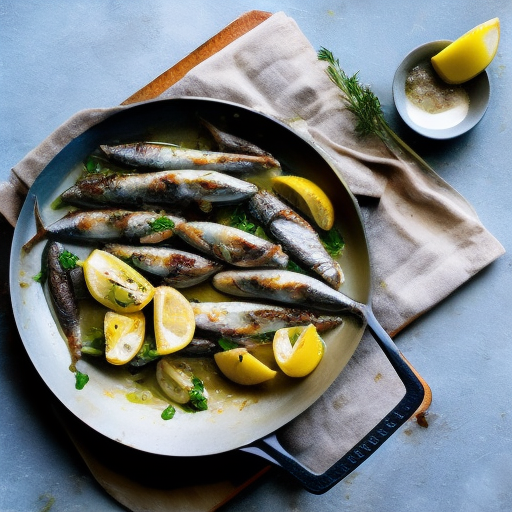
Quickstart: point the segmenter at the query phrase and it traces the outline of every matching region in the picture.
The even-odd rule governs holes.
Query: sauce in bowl
[[[470,102],[468,93],[463,86],[447,84],[438,77],[430,63],[426,61],[413,67],[407,75],[405,83],[406,105],[407,112],[413,122],[420,126],[432,129],[446,129],[457,125],[463,121],[468,114]]]

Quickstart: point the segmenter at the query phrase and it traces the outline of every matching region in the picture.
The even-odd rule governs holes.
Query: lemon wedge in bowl
[[[154,301],[154,323],[155,339],[157,351],[160,355],[166,355],[177,351],[188,345],[194,336],[195,328],[195,318],[192,306],[188,300],[177,289],[167,286],[160,286],[155,289],[153,303]]]
[[[131,313],[119,313],[112,311],[107,311],[104,320],[105,348],[105,356],[108,362],[115,365],[122,365],[127,363],[135,357],[141,348],[144,341],[145,329],[145,317],[142,311]]]
[[[305,178],[297,176],[281,175],[271,179],[272,188],[279,195],[303,213],[314,220],[319,227],[324,230],[329,230],[333,227],[335,216],[333,204],[323,190],[313,182]]]
[[[281,370],[287,375],[291,377],[303,377],[311,373],[318,365],[323,357],[325,350],[325,346],[324,342],[318,333],[315,326],[311,324],[307,326],[303,326],[279,329],[275,334],[273,341],[273,348],[276,361]]]
[[[246,348],[240,347],[216,353],[214,357],[216,363],[221,372],[229,379],[234,382],[243,385],[255,385],[269,380],[275,377],[277,373],[262,362],[253,355],[248,352]]]
[[[491,62],[495,57],[498,47],[500,36],[500,23],[499,18],[494,18],[477,26],[460,37],[431,58],[432,65],[440,77],[446,82],[452,84],[461,84],[473,78],[483,71]]]
[[[153,298],[154,288],[150,282],[134,269],[117,257],[100,249],[95,249],[84,262],[83,267],[84,275],[87,287],[92,296],[99,302],[108,308],[120,313],[131,313],[142,310]]]

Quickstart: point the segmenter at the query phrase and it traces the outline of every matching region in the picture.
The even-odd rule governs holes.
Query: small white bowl
[[[488,74],[485,70],[477,76],[469,81],[455,87],[462,87],[466,92],[469,98],[469,105],[466,114],[459,120],[450,119],[442,114],[428,114],[413,106],[406,94],[405,86],[408,75],[415,66],[423,64],[431,67],[430,58],[438,53],[452,42],[448,40],[440,40],[424,44],[411,51],[404,59],[396,71],[393,82],[393,96],[396,108],[405,123],[412,129],[423,136],[434,139],[449,139],[461,135],[475,126],[483,116],[487,108],[490,96],[490,87]]]

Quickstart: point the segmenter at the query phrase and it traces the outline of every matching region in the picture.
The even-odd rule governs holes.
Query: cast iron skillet
[[[145,452],[170,456],[203,456],[239,449],[262,456],[290,472],[312,493],[323,493],[347,475],[370,455],[416,411],[424,396],[423,386],[402,358],[395,345],[374,317],[371,307],[371,271],[367,244],[358,206],[342,179],[319,151],[284,124],[268,116],[236,104],[203,98],[179,98],[146,102],[128,107],[89,129],[62,149],[37,178],[22,209],[14,235],[11,257],[10,282],[13,310],[22,341],[34,365],[55,396],[75,415],[92,428],[110,439]],[[77,178],[71,173],[98,145],[141,140],[168,140],[178,144],[206,135],[200,130],[199,116],[273,153],[287,171],[310,178],[327,191],[335,204],[337,224],[347,244],[341,261],[347,279],[341,291],[364,305],[367,325],[405,386],[405,395],[395,408],[354,448],[324,473],[318,475],[305,467],[282,447],[275,434],[278,429],[299,415],[319,398],[332,383],[354,353],[366,327],[364,323],[348,316],[344,325],[325,336],[328,357],[324,357],[316,371],[306,378],[291,383],[284,380],[253,390],[231,388],[232,396],[210,406],[209,411],[193,414],[180,414],[170,421],[161,420],[162,407],[130,403],[125,396],[132,386],[124,377],[84,360],[79,363],[79,370],[90,375],[90,381],[81,392],[75,389],[75,377],[69,370],[69,353],[50,310],[42,288],[30,278],[39,271],[43,242],[26,255],[22,255],[21,247],[35,232],[34,203],[37,198],[45,225],[61,217],[65,212],[51,210],[50,203]],[[84,257],[92,247],[66,244],[66,248]]]

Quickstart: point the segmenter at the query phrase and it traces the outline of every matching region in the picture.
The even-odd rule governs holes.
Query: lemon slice
[[[141,311],[133,313],[119,313],[112,311],[108,311],[105,315],[104,322],[105,344],[105,355],[108,362],[115,365],[122,365],[127,363],[133,359],[139,351],[144,341],[145,329],[145,316]]]
[[[460,37],[445,48],[430,60],[435,70],[444,81],[451,84],[459,84],[467,81],[479,74],[491,63],[497,51],[500,37],[500,25],[499,18],[495,18],[477,26]]]
[[[311,324],[306,327],[295,327],[279,329],[274,336],[273,345],[274,355],[277,363],[283,372],[290,377],[303,377],[311,373],[317,366],[320,362],[324,354],[325,349],[325,345],[322,339],[318,334],[314,325]]]
[[[177,290],[171,287],[165,286],[160,286],[155,289],[154,300],[154,324],[156,347],[159,354],[162,355],[173,353],[183,348],[191,342],[195,331],[195,318],[192,306],[188,300]]]
[[[87,287],[92,296],[103,305],[117,312],[128,313],[139,311],[152,300],[155,288],[139,273],[134,269],[115,256],[102,250],[96,249],[88,256],[83,265],[84,275]]]
[[[305,178],[297,176],[278,176],[271,179],[272,186],[276,193],[278,194],[303,213],[313,219],[320,228],[326,230],[330,230],[333,226],[335,218],[334,209],[331,201],[322,189],[317,185],[311,181]]]
[[[236,383],[243,385],[256,385],[274,378],[277,372],[266,365],[251,354],[244,348],[237,348],[226,351],[219,352],[214,355],[215,362],[220,370],[227,378]]]

